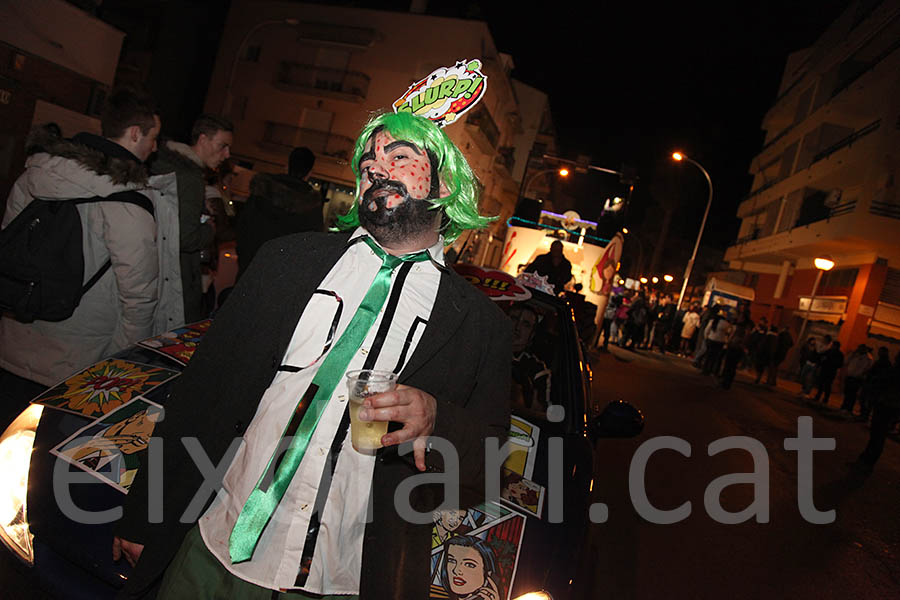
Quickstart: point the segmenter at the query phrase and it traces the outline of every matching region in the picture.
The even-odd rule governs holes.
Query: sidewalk
[[[777,380],[776,386],[755,383],[755,374],[745,370],[739,370],[735,378],[735,382],[757,387],[762,391],[773,391],[781,399],[799,406],[803,406],[814,409],[830,420],[843,421],[850,425],[854,425],[864,429],[870,428],[868,422],[859,421],[858,403],[852,416],[845,413],[840,410],[843,399],[843,394],[836,383],[827,405],[820,402],[814,402],[801,395],[802,387],[799,382],[779,376]],[[642,349],[637,351],[627,350],[611,344],[609,348],[610,352],[620,357],[637,354],[646,358],[660,361],[689,370],[699,375],[700,371],[692,366],[692,359],[685,357],[681,357],[671,353],[662,354],[658,352]],[[900,434],[895,429],[888,437],[894,441],[900,443]]]

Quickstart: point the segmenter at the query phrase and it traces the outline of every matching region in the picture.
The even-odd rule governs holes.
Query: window
[[[825,272],[822,277],[821,285],[823,289],[832,288],[852,288],[855,283],[858,273],[858,268],[846,268],[844,269],[835,269]]]

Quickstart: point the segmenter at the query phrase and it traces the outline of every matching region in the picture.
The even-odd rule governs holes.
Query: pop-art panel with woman
[[[488,523],[483,527],[463,535],[450,535],[441,547],[437,548],[432,555],[432,580],[430,598],[456,600],[508,600],[514,579],[526,518],[516,513],[510,513]]]

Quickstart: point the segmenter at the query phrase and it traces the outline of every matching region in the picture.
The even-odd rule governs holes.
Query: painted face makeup
[[[432,205],[427,200],[439,194],[439,182],[436,171],[429,154],[410,142],[395,139],[386,131],[378,129],[368,142],[359,164],[360,178],[360,201],[358,214],[360,222],[379,242],[389,244],[434,227],[435,213],[430,210]]]

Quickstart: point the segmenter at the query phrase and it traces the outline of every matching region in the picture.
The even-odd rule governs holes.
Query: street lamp
[[[284,19],[267,20],[256,24],[244,35],[239,45],[230,69],[225,94],[225,101],[223,111],[224,116],[230,117],[233,101],[233,95],[232,91],[237,64],[244,51],[244,47],[254,33],[263,27],[271,25],[286,25],[296,27],[299,23],[299,19],[295,18],[286,18]]]
[[[671,157],[677,161],[686,161],[694,165],[701,170],[707,181],[709,189],[708,201],[704,213],[700,228],[696,240],[691,257],[687,265],[681,290],[676,308],[676,310],[680,310],[699,246],[707,219],[713,196],[713,188],[709,174],[701,165],[684,154],[679,152],[674,152]]]
[[[663,278],[666,283],[671,283],[674,279],[675,278],[671,275],[667,274]]]
[[[640,281],[641,284],[647,284],[648,280],[646,277],[640,277],[639,281]]]
[[[807,309],[804,315],[804,319],[798,336],[797,347],[801,347],[803,337],[815,298],[823,273],[832,269],[835,264],[831,257],[827,256],[818,257],[814,259],[814,264],[817,270],[817,274]]]
[[[657,284],[659,282],[659,278],[657,276],[653,276],[651,280],[653,284]]]
[[[569,170],[565,168],[555,169],[557,168],[552,168],[539,171],[530,177],[524,186],[520,196],[528,197],[528,191],[533,182],[539,177],[547,174],[556,172],[562,177],[567,177],[569,174]]]

